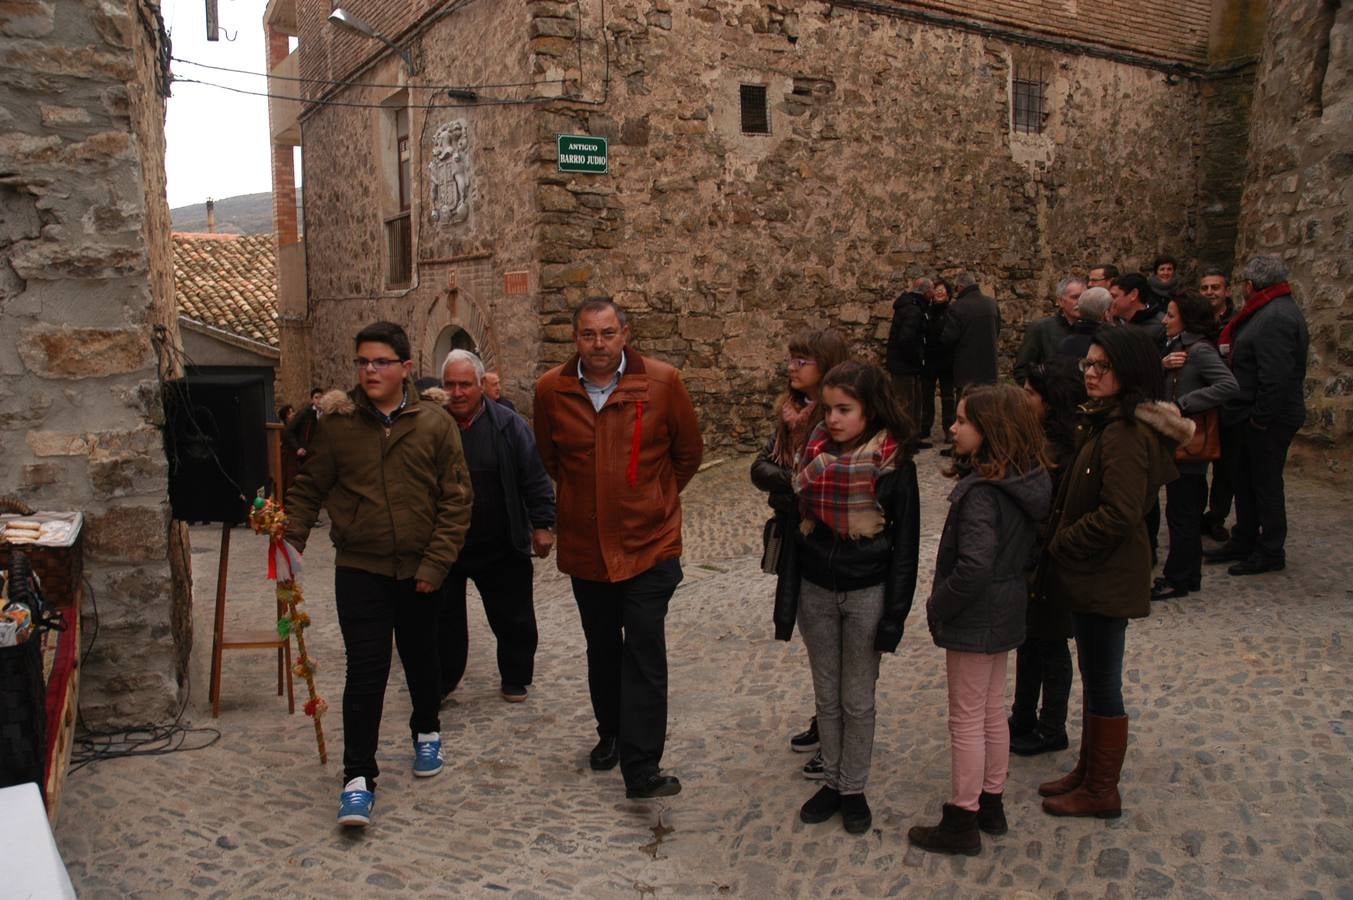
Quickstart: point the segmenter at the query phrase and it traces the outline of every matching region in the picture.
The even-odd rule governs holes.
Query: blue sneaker
[[[443,759],[441,753],[441,743],[439,733],[418,733],[414,743],[414,753],[413,772],[416,777],[431,777],[439,773],[443,767]]]
[[[340,795],[340,808],[337,819],[338,823],[345,826],[363,827],[369,824],[375,795],[368,788],[368,781],[363,777],[356,777],[347,783]]]

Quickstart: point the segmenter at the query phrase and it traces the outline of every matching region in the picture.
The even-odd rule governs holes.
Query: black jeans
[[[472,580],[480,594],[488,622],[497,642],[497,663],[501,682],[506,685],[526,686],[532,682],[534,658],[538,643],[538,633],[533,604],[533,565],[530,558],[515,552],[508,552],[488,560],[477,560],[473,566],[455,565],[445,579],[437,625],[441,676],[440,689],[443,696],[454,690],[465,672],[468,650],[468,629],[466,603],[467,581]]]
[[[1073,613],[1073,622],[1077,651],[1077,660],[1082,682],[1085,708],[1088,714],[1103,717],[1116,717],[1126,715],[1121,688],[1127,619],[1089,614]]]
[[[611,583],[572,578],[572,584],[587,644],[588,683],[599,736],[617,738],[617,749],[626,785],[635,786],[658,771],[665,743],[667,720],[667,681],[665,619],[669,602],[683,575],[678,559],[665,561],[626,581]]]
[[[1211,482],[1208,500],[1208,509],[1203,519],[1207,525],[1224,525],[1231,512],[1234,493],[1232,488],[1230,470],[1225,458],[1227,453],[1224,428],[1222,434],[1222,458],[1215,461],[1210,465]]]
[[[1072,676],[1071,656],[1066,639],[1042,639],[1030,637],[1018,649],[1016,656],[1016,677],[1012,713],[1016,730],[1027,730],[1036,722],[1052,734],[1064,734]],[[1043,698],[1041,713],[1038,707],[1040,691]]]
[[[1166,518],[1169,535],[1169,552],[1163,570],[1163,577],[1172,585],[1186,589],[1196,589],[1201,577],[1202,548],[1201,535],[1202,515],[1208,496],[1206,473],[1186,473],[1166,486],[1167,503]]]
[[[335,572],[336,609],[346,653],[346,678],[342,706],[344,733],[344,782],[362,775],[373,786],[379,772],[376,760],[380,724],[392,656],[391,638],[397,645],[413,707],[409,723],[411,735],[440,731],[436,623],[439,595],[416,593],[414,579],[398,580],[352,568],[338,567]]]
[[[948,440],[949,430],[956,417],[956,405],[953,375],[948,372],[941,374],[927,372],[921,376],[921,420],[919,424],[919,433],[923,439],[929,439],[935,420],[935,400],[937,386],[940,395],[941,415],[941,422],[944,433],[943,438]]]
[[[1232,484],[1235,492],[1236,520],[1231,539],[1235,548],[1255,552],[1270,560],[1284,560],[1287,526],[1283,472],[1289,447],[1296,431],[1295,427],[1274,425],[1262,430],[1243,422],[1232,436],[1238,447],[1232,473]]]

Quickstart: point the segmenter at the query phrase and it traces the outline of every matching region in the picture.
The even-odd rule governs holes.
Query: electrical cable
[[[550,79],[516,82],[428,85],[411,83],[403,84],[390,84],[337,80],[296,76],[275,75],[268,73],[230,67],[207,64],[174,56],[172,61],[211,70],[297,83],[335,85],[347,87],[356,87],[439,91],[448,90],[471,90],[509,88],[564,83],[566,79]]]
[[[265,91],[257,91],[196,79],[176,76],[174,80],[178,83],[197,84],[240,94],[294,102],[316,106],[331,106],[357,108],[391,109],[389,104],[331,100],[310,100],[300,97],[275,94]],[[550,102],[571,99],[566,97],[542,96],[533,96],[522,98],[501,98],[487,99],[458,103],[410,103],[407,108],[420,109],[451,109],[492,106],[522,105],[541,102]]]

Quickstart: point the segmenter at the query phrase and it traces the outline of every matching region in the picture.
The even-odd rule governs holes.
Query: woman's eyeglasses
[[[1081,358],[1078,362],[1078,367],[1083,374],[1093,369],[1098,376],[1113,370],[1112,362],[1105,360],[1091,360],[1087,358]]]
[[[816,365],[816,361],[809,358],[790,358],[787,363],[787,368],[791,370],[795,370],[814,365]]]

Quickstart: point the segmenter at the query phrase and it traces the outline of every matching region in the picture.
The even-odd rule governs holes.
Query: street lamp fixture
[[[380,41],[396,53],[402,59],[411,75],[415,71],[411,52],[406,48],[402,48],[391,40],[376,30],[368,23],[339,7],[332,10],[328,18],[329,22],[342,28]]]

